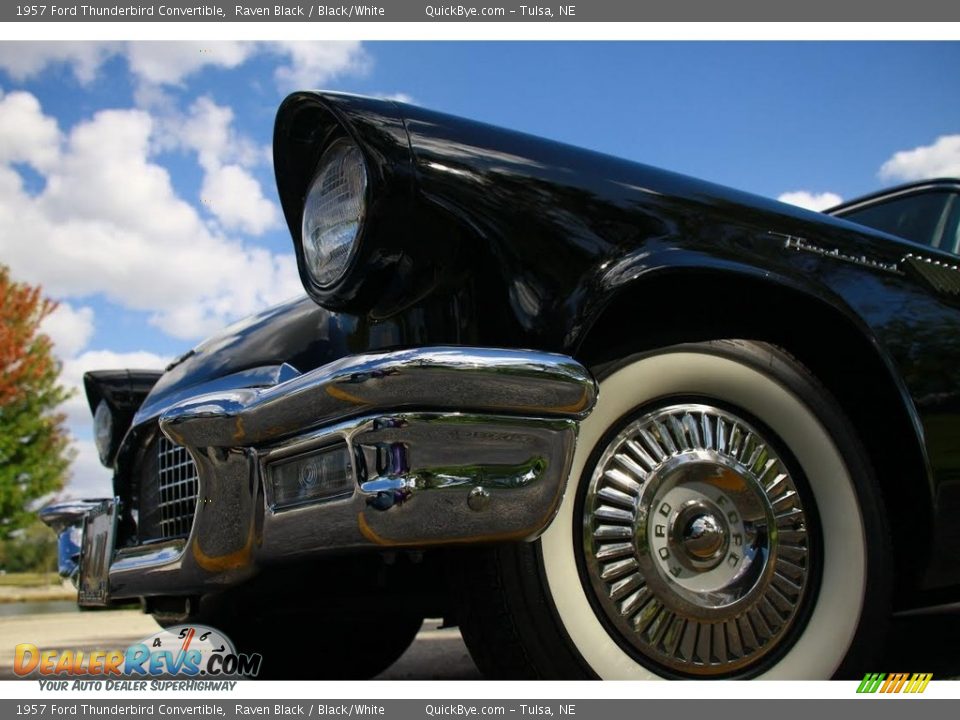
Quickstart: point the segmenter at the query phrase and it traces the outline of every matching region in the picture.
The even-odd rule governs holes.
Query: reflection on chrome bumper
[[[58,535],[58,570],[61,577],[71,579],[76,585],[79,566],[83,526],[84,520],[88,512],[99,506],[102,500],[78,500],[50,505],[42,509],[39,514],[40,519]]]
[[[473,412],[531,416],[582,418],[591,411],[596,392],[593,380],[579,364],[565,356],[529,351],[439,347],[346,357],[268,389],[252,388],[201,396],[176,405],[161,415],[162,430],[175,442],[190,447],[239,447],[266,443],[376,409]]]
[[[237,390],[197,397],[174,406],[160,416],[161,429],[174,441],[188,448],[198,468],[199,494],[193,527],[186,540],[119,551],[110,568],[110,597],[198,593],[244,581],[260,567],[280,559],[365,547],[424,547],[460,543],[534,539],[549,526],[563,494],[574,451],[577,423],[593,409],[597,387],[587,371],[570,358],[546,353],[459,348],[429,348],[346,358],[270,388]],[[340,472],[317,481],[322,456],[337,462]],[[288,498],[299,490],[298,483],[312,487],[294,502]]]

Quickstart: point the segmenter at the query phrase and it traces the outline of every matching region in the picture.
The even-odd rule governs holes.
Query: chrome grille
[[[187,536],[191,528],[195,512],[198,487],[198,478],[195,464],[186,449],[161,436],[158,442],[158,479],[159,501],[157,506],[160,514],[159,527],[161,537],[166,539]]]

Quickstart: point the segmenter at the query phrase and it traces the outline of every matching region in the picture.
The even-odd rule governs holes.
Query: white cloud
[[[258,145],[250,138],[238,132],[233,125],[235,114],[231,107],[216,104],[210,97],[202,96],[193,103],[185,117],[166,117],[165,121],[176,121],[176,127],[167,129],[168,142],[196,152],[201,166],[207,169],[230,163],[237,163],[245,167],[251,167],[263,164],[272,157],[272,144]]]
[[[226,68],[234,68],[244,63],[256,49],[253,43],[236,41],[221,41],[204,43],[188,41],[180,42],[153,41],[129,42],[125,48],[130,70],[133,74],[145,81],[161,85],[166,84],[178,84],[189,75],[207,66]]]
[[[112,57],[125,56],[130,72],[143,85],[138,92],[153,87],[178,85],[191,75],[207,67],[230,69],[240,66],[257,53],[268,52],[283,57],[285,64],[275,70],[275,80],[282,90],[317,88],[347,74],[364,75],[369,69],[372,61],[359,42],[315,42],[285,41],[270,43],[234,41],[199,42],[187,41],[57,42],[5,42],[0,45],[0,69],[6,70],[15,80],[22,81],[35,77],[51,66],[66,65],[82,83],[88,83],[94,80],[101,66]]]
[[[949,176],[960,176],[960,134],[940,136],[933,144],[896,153],[882,165],[879,174],[882,179],[908,181]]]
[[[832,192],[813,193],[804,190],[782,193],[778,198],[779,201],[812,210],[819,211],[835,206],[842,202],[842,197]]]
[[[204,171],[201,193],[202,206],[217,218],[227,230],[238,230],[257,235],[278,225],[279,211],[275,204],[266,198],[259,183],[247,169],[262,164],[267,156],[269,148],[258,146],[249,138],[238,133],[233,126],[234,112],[230,107],[218,105],[208,97],[201,97],[194,102],[185,116],[170,113],[159,118],[159,142],[161,147],[186,149],[197,154],[198,162]]]
[[[155,323],[174,337],[195,339],[237,318],[302,292],[292,253],[280,255],[242,243],[209,226],[192,205],[177,195],[167,170],[150,160],[153,117],[141,110],[107,110],[71,128],[63,144],[59,163],[45,174],[46,188],[34,198],[24,193],[19,175],[0,162],[0,256],[25,281],[43,284],[48,293],[59,298],[100,293],[126,308],[151,312]],[[266,210],[254,202],[254,212],[234,217],[235,223],[262,228]],[[246,187],[247,199],[258,196]]]
[[[69,478],[61,498],[88,499],[111,497],[113,493],[112,484],[112,471],[101,464],[95,443],[91,440],[81,440],[75,437],[71,437],[71,446],[75,453],[71,466]]]
[[[222,41],[208,43],[160,41],[118,42],[31,42],[0,42],[0,68],[7,71],[16,81],[23,81],[35,77],[51,66],[66,65],[80,82],[87,84],[94,80],[102,65],[111,58],[119,55],[126,58],[130,72],[142,82],[157,85],[177,85],[194,72],[208,66],[234,68],[245,62],[256,49],[255,44],[250,42]]]
[[[62,360],[73,357],[88,345],[94,331],[94,310],[89,307],[83,307],[75,308],[67,302],[61,302],[55,310],[43,320],[39,330],[49,337],[53,344],[53,349],[56,356]]]
[[[172,92],[166,87],[146,82],[136,82],[133,91],[133,105],[153,113],[166,114],[178,112],[179,101],[176,92]]]
[[[346,75],[364,75],[369,71],[372,61],[359,42],[318,42],[283,41],[270,44],[274,52],[289,58],[289,64],[278,68],[275,72],[275,78],[278,85],[283,91],[319,89],[336,78]]]
[[[276,225],[279,216],[275,205],[264,197],[260,185],[247,171],[236,165],[228,165],[213,168],[206,173],[201,192],[202,200],[206,208],[216,216],[227,229],[238,229],[254,235],[260,234]]]
[[[57,123],[54,119],[44,115],[39,102],[34,96],[26,92],[12,92],[4,96],[0,96],[0,163],[24,162],[39,170],[47,169],[54,165],[59,155],[60,134]]]
[[[61,382],[76,387],[82,387],[82,377],[85,372],[93,370],[114,369],[141,369],[145,370],[162,369],[170,362],[170,358],[148,351],[117,352],[110,350],[98,349],[100,350],[88,350],[64,362],[61,375]]]
[[[196,152],[201,166],[206,167],[222,164],[232,159],[236,149],[238,139],[232,129],[234,114],[230,107],[217,105],[211,98],[205,96],[199,98],[193,103],[185,117],[175,117],[166,119],[172,127],[165,128],[167,135],[166,141],[174,146],[179,146]]]
[[[24,81],[37,75],[52,65],[67,65],[80,82],[86,84],[94,79],[101,65],[111,56],[123,50],[123,44],[104,42],[70,42],[66,41],[44,42],[15,42],[5,41],[0,44],[0,68],[5,69],[16,81]]]

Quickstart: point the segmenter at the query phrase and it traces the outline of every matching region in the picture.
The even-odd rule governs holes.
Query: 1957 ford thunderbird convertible
[[[264,658],[263,671],[280,678],[373,676],[404,652],[425,616],[457,624],[479,668],[489,677],[602,678],[830,678],[870,671],[891,612],[955,600],[960,586],[960,182],[941,180],[888,191],[819,214],[627,161],[395,102],[330,93],[300,92],[285,99],[275,123],[276,182],[307,294],[228,328],[177,359],[162,373],[131,370],[93,371],[84,378],[102,462],[114,470],[113,498],[49,506],[41,515],[60,533],[62,573],[77,577],[80,605],[94,607],[140,599],[161,624],[207,622]]]

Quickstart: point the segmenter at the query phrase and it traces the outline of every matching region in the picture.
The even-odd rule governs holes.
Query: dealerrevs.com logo
[[[905,693],[914,694],[923,693],[932,678],[932,673],[893,673],[889,674],[883,673],[867,673],[864,677],[857,689],[857,693]]]
[[[224,634],[214,628],[202,625],[180,625],[165,629],[124,649],[98,650],[93,651],[40,649],[35,644],[23,643],[16,646],[14,656],[14,671],[20,678],[36,674],[43,678],[62,678],[67,679],[185,677],[192,678],[235,677],[239,676],[254,677],[259,673],[262,660],[261,654],[238,654],[233,644]]]

